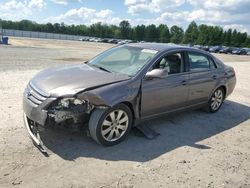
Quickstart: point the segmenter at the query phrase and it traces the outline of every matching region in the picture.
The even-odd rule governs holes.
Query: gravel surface
[[[0,120],[0,187],[101,187],[206,187],[239,187],[246,188],[250,187],[250,89],[250,56],[217,55],[225,63],[234,67],[237,75],[237,84],[234,92],[225,102],[220,111],[214,114],[208,114],[200,110],[186,112],[146,122],[156,131],[161,134],[155,140],[148,140],[142,137],[138,137],[132,132],[124,142],[113,147],[102,147],[81,133],[72,133],[64,131],[50,131],[41,136],[49,150],[50,155],[47,159],[34,147],[25,130],[22,117],[22,93],[28,81],[41,69],[60,64],[79,63],[87,60],[96,54],[112,46],[108,44],[66,41],[11,38],[8,46],[0,46]]]

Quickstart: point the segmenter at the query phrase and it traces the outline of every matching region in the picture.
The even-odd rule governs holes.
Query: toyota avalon
[[[102,145],[109,146],[117,144],[126,138],[132,126],[136,126],[146,120],[182,110],[198,108],[205,108],[208,112],[213,113],[218,111],[226,97],[232,93],[236,83],[235,70],[231,67],[226,65],[221,61],[212,55],[204,51],[198,49],[170,44],[140,43],[135,44],[131,43],[112,48],[98,55],[88,62],[74,65],[67,65],[49,68],[40,72],[31,79],[25,90],[23,100],[24,121],[29,134],[33,141],[37,146],[42,147],[42,143],[39,137],[39,131],[44,130],[53,126],[64,126],[72,128],[77,128],[86,126],[92,139]]]

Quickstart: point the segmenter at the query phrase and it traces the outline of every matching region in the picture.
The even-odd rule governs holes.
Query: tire
[[[214,113],[218,111],[222,105],[224,101],[225,97],[225,92],[223,88],[221,87],[217,89],[216,89],[212,95],[208,103],[207,110],[210,113]]]
[[[128,106],[124,104],[119,104],[111,108],[105,109],[95,109],[92,113],[90,117],[89,124],[89,129],[91,137],[98,143],[105,146],[110,146],[115,145],[119,143],[125,139],[130,131],[132,126],[132,113]]]

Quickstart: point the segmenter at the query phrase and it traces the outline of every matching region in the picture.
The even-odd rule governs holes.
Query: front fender
[[[112,107],[122,102],[128,102],[135,106],[137,105],[137,98],[139,93],[140,83],[139,81],[135,81],[127,80],[129,81],[125,81],[108,85],[88,91],[81,93],[79,93],[76,97],[82,100],[86,100],[90,103],[96,106],[105,106]]]

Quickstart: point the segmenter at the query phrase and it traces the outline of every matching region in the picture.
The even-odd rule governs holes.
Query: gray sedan
[[[235,72],[233,68],[224,64],[218,59],[210,54],[200,50],[192,48],[169,44],[139,43],[135,44],[128,44],[112,48],[95,57],[88,62],[76,65],[68,65],[50,68],[39,73],[30,81],[24,93],[23,102],[24,118],[25,124],[30,136],[35,144],[42,149],[42,143],[39,137],[39,131],[44,130],[53,126],[59,126],[77,129],[87,125],[91,137],[98,143],[108,146],[116,144],[125,139],[129,132],[132,126],[136,126],[146,120],[177,111],[198,108],[205,108],[208,112],[213,113],[218,111],[226,97],[233,92],[236,82]]]

